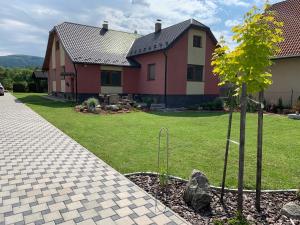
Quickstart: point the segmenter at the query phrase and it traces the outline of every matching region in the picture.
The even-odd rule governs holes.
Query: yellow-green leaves
[[[213,67],[213,73],[219,76],[220,80],[219,86],[228,83],[234,84],[237,88],[236,92],[238,93],[243,83],[247,83],[248,93],[256,93],[267,88],[272,83],[271,76],[269,69],[272,64],[270,58],[276,54],[279,50],[277,44],[283,40],[282,35],[282,29],[283,23],[275,20],[274,13],[275,12],[269,11],[269,6],[265,5],[263,13],[258,8],[254,7],[245,15],[243,24],[233,27],[232,31],[234,34],[232,38],[238,44],[236,48],[231,51],[222,37],[221,40],[213,55],[212,65]]]

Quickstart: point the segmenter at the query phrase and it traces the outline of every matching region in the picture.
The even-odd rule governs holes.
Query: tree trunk
[[[243,208],[243,198],[244,178],[244,160],[245,140],[246,117],[247,103],[247,87],[245,83],[242,84],[241,103],[240,122],[240,137],[239,156],[239,162],[238,181],[238,194],[237,207],[238,213],[242,214]]]
[[[260,92],[259,93],[259,104],[260,102],[258,113],[258,125],[257,144],[257,164],[256,183],[256,200],[255,205],[257,210],[260,211],[260,205],[261,191],[261,187],[262,167],[262,154],[263,134],[263,109],[262,104],[264,100],[264,92],[262,91]]]
[[[228,155],[230,143],[231,134],[232,120],[233,111],[233,107],[230,105],[229,119],[227,135],[226,146],[224,161],[223,177],[222,181],[221,198],[222,203],[223,201],[224,193],[226,177],[227,167]],[[231,105],[232,101],[230,98],[230,103]]]

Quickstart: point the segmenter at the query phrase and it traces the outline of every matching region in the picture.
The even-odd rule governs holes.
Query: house
[[[46,72],[39,70],[34,70],[32,74],[32,78],[34,82],[34,88],[36,92],[47,92],[48,87],[48,83],[47,78],[48,80],[48,76],[47,72]]]
[[[101,94],[131,94],[138,98],[152,98],[155,103],[166,103],[168,107],[186,106],[198,104],[204,101],[211,101],[219,95],[218,79],[212,73],[211,60],[213,52],[217,42],[209,27],[193,19],[190,19],[163,29],[160,20],[156,21],[154,32],[144,36],[134,33],[130,33],[109,29],[107,21],[101,28],[97,27],[65,22],[54,27],[49,34],[47,49],[43,66],[43,70],[48,71],[48,93],[70,99],[77,99],[81,101],[91,96],[97,96]]]
[[[290,106],[294,104],[300,96],[300,0],[288,0],[281,2],[277,3],[271,6],[270,10],[275,11],[277,21],[282,21],[284,24],[283,31],[284,41],[279,44],[280,52],[273,58],[274,64],[271,69],[272,73],[272,77],[273,83],[267,91],[265,91],[265,98],[268,103],[278,104],[278,99],[281,98],[284,105]]]

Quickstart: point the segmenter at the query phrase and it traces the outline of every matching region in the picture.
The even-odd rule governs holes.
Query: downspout
[[[76,81],[75,90],[75,100],[77,104],[78,101],[78,92],[77,77],[77,69],[74,62],[73,63],[73,64],[75,72],[75,83]]]
[[[163,53],[165,57],[165,76],[164,83],[165,81],[164,86],[164,99],[165,107],[167,108],[168,101],[167,100],[167,59],[168,59],[166,51],[163,51]]]

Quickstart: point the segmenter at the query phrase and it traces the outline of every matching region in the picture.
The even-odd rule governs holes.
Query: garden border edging
[[[296,192],[299,190],[295,189],[281,189],[277,190],[261,190],[262,193],[275,193],[292,192]],[[157,175],[160,173],[154,172],[135,172],[131,173],[127,173],[123,174],[124,176],[128,178],[128,176],[135,175]],[[168,176],[170,177],[181,181],[188,182],[188,180],[184,179],[183,178],[171,175]],[[228,192],[236,192],[239,190],[237,189],[225,188],[225,191]],[[211,188],[216,190],[220,190],[223,188],[216,186],[210,185]],[[249,193],[254,193],[257,191],[255,190],[244,190],[244,192]]]

